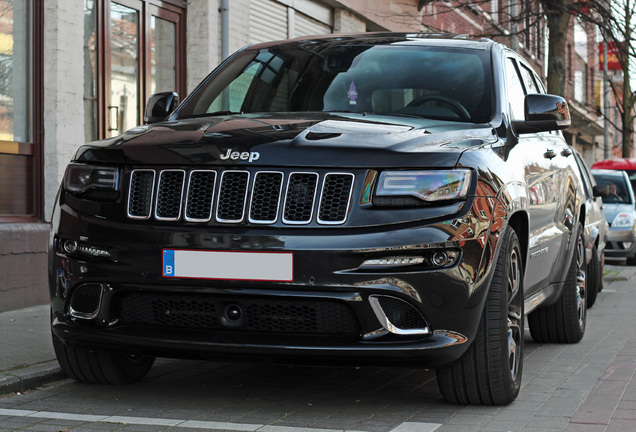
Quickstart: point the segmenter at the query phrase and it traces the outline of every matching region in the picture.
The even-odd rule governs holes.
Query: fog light
[[[70,254],[74,253],[77,249],[78,248],[78,244],[76,241],[72,240],[65,240],[63,243],[63,248],[66,253]]]
[[[448,259],[448,255],[444,252],[436,252],[435,254],[434,252],[432,259],[432,263],[436,266],[441,267],[445,265],[447,263]]]

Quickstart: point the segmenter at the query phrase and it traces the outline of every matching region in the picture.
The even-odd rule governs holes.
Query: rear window
[[[178,114],[180,118],[230,113],[295,112],[319,111],[409,115],[437,119],[481,123],[491,121],[493,102],[489,51],[434,47],[354,45],[307,45],[276,46],[260,50],[248,50],[238,54],[230,63],[205,83],[190,99]]]

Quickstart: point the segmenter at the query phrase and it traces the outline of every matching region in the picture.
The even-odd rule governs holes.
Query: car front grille
[[[359,336],[360,330],[358,322],[352,310],[346,305],[340,302],[322,299],[269,299],[257,297],[236,299],[219,296],[145,293],[121,293],[115,303],[115,313],[120,324],[172,328],[207,329],[220,329],[241,330],[259,332],[295,334]],[[239,308],[241,316],[235,321],[229,320],[226,312],[229,308]]]
[[[128,218],[144,220],[153,218],[162,221],[184,221],[204,223],[214,221],[223,224],[234,224],[246,222],[257,224],[273,224],[279,221],[287,225],[306,225],[314,221],[322,225],[336,225],[345,223],[348,216],[355,177],[353,173],[333,173],[299,172],[228,170],[218,172],[214,170],[194,170],[190,171],[175,169],[156,170],[152,169],[137,169],[132,171],[130,178],[127,208]]]

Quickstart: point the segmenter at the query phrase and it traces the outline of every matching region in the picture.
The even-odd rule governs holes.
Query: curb
[[[0,395],[4,395],[10,393],[23,392],[52,382],[61,380],[67,377],[62,371],[57,361],[53,360],[48,362],[43,363],[16,370],[0,372]]]

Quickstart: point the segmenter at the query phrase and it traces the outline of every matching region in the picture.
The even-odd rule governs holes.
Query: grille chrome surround
[[[287,224],[298,225],[310,224],[314,210],[316,192],[319,178],[318,173],[304,172],[292,172],[289,177],[285,198],[283,217],[283,222]]]
[[[228,223],[238,223],[242,222],[244,218],[250,174],[248,171],[228,170],[221,174],[220,186],[217,198],[217,205],[216,218],[217,222]],[[233,200],[234,196],[240,197],[242,194],[242,199]]]
[[[341,225],[347,221],[352,203],[355,174],[344,172],[328,172],[261,170],[232,170],[198,169],[188,170],[168,169],[133,169],[130,175],[130,183],[127,201],[127,215],[129,219],[146,220],[153,218],[158,221],[171,222],[182,221],[196,223],[240,224],[248,223],[262,225],[282,224],[295,226],[312,224],[327,225]]]
[[[154,194],[154,187],[156,174],[154,170],[146,169],[132,170],[129,189],[128,198],[127,214],[129,218],[145,220],[150,218],[151,214]]]
[[[216,171],[210,170],[194,170],[190,172],[188,182],[188,191],[186,196],[185,215],[185,220],[189,222],[207,222],[211,220],[212,214],[213,199],[216,185]],[[193,208],[196,205],[198,209]]]
[[[355,178],[353,174],[349,173],[330,173],[325,176],[319,202],[318,223],[322,224],[335,225],[341,224],[346,221],[349,211],[349,204],[351,200]],[[342,187],[338,188],[338,183],[342,183]],[[348,190],[348,194],[340,193]],[[330,201],[329,205],[326,200]]]
[[[157,220],[170,221],[175,221],[180,219],[181,215],[183,193],[185,185],[185,170],[162,170],[159,176],[159,181],[158,190],[155,202],[155,217]]]
[[[284,173],[276,171],[260,171],[255,174],[251,194],[248,219],[250,223],[265,224],[270,224],[274,223],[278,220],[280,204],[280,200],[282,196]],[[268,183],[264,183],[257,181],[263,177],[269,178]],[[273,211],[273,217],[268,218],[263,216],[272,215]],[[275,186],[278,181],[278,187]]]

